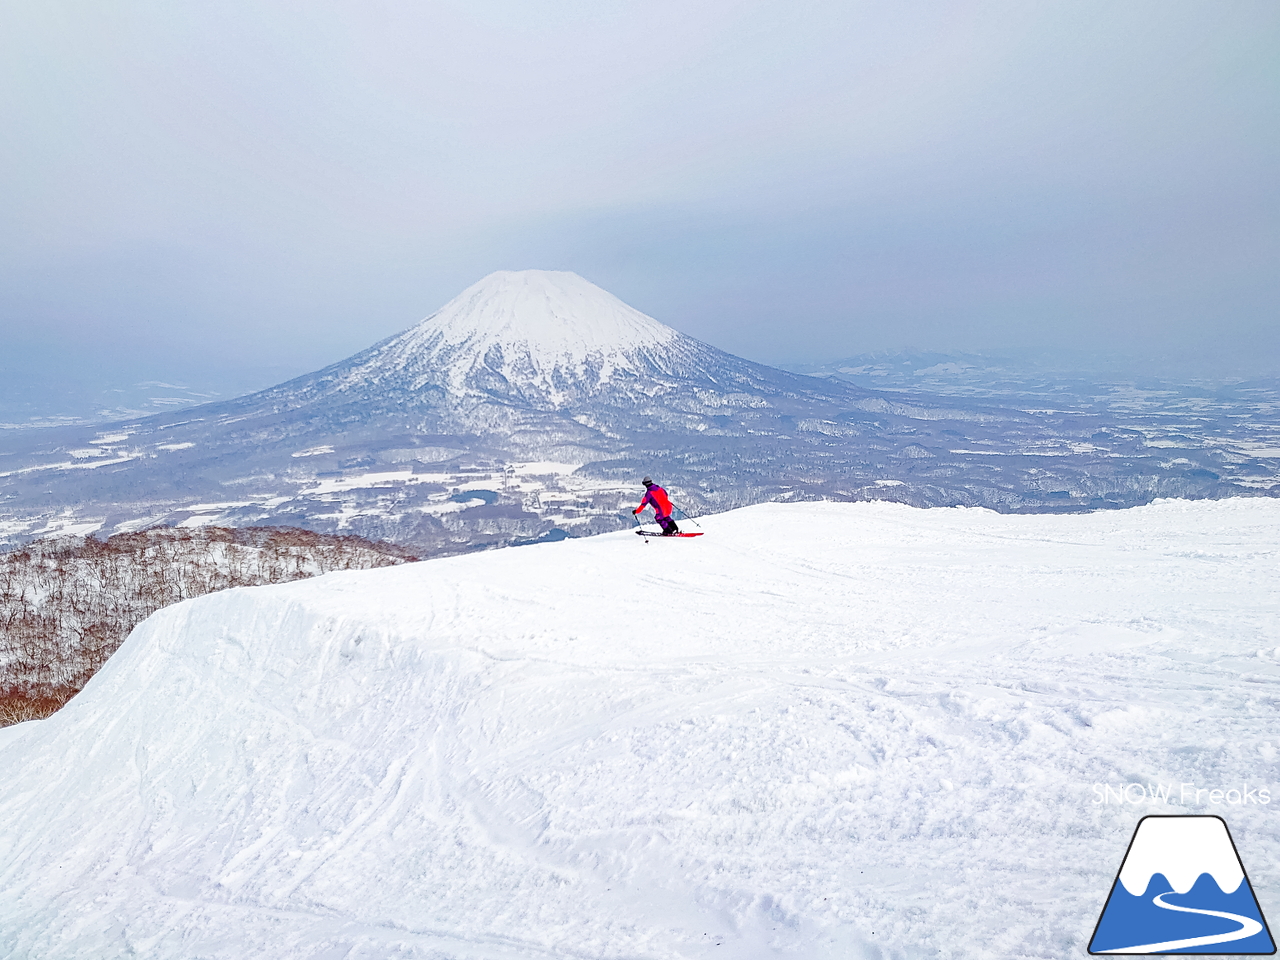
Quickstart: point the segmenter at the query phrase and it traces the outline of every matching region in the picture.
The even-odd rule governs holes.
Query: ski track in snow
[[[0,731],[0,941],[11,958],[54,960],[126,958],[320,960],[571,958],[1052,958],[1082,955],[1138,817],[1148,813],[1219,813],[1227,818],[1265,913],[1280,903],[1280,832],[1272,806],[1095,805],[1093,783],[1276,784],[1280,666],[1274,657],[1280,608],[1280,501],[1260,499],[1186,502],[1076,516],[1005,516],[978,509],[917,510],[887,503],[764,505],[700,520],[705,537],[655,546],[627,532],[212,595],[165,609],[141,625],[81,696],[53,718]]]

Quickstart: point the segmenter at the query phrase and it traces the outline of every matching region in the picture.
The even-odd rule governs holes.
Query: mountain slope
[[[626,533],[320,578],[294,585],[229,591],[165,609],[141,626],[84,692],[53,718],[0,732],[0,940],[15,960],[421,958],[965,957],[974,960],[1081,955],[1138,817],[1147,812],[1226,812],[1262,904],[1280,896],[1280,829],[1269,806],[1212,807],[1207,790],[1274,779],[1274,719],[1265,695],[1280,675],[1270,616],[1280,599],[1274,564],[1280,502],[1238,499],[1062,517],[1001,515],[985,510],[916,510],[892,504],[769,504],[706,519],[700,540],[647,544]],[[1143,803],[1098,803],[1100,782],[1118,793],[1134,779],[1143,783]],[[1177,807],[1180,782],[1204,789],[1201,807]],[[1150,784],[1172,784],[1172,804],[1145,800]]]
[[[572,272],[530,271],[492,273],[412,328],[335,365],[233,403],[231,407],[260,412],[273,406],[286,409],[333,404],[364,418],[409,410],[426,417],[440,431],[492,430],[494,408],[546,422],[548,413],[567,421],[583,410],[643,411],[665,421],[673,411],[698,412],[762,408],[762,397],[850,404],[869,397],[868,391],[841,383],[831,384],[743,360],[689,337],[637,311]]]

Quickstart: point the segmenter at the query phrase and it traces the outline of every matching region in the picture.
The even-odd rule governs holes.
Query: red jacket
[[[656,517],[660,520],[670,516],[673,508],[665,490],[656,484],[651,484],[647,489],[646,493],[635,513],[638,513],[646,507],[651,505],[655,511]]]

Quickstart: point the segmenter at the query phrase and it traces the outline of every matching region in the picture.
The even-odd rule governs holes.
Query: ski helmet
[[[642,484],[647,487],[653,485],[653,481],[647,476],[642,480]]]

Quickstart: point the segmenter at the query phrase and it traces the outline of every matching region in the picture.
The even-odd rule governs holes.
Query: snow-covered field
[[[1005,516],[978,509],[916,510],[886,503],[764,505],[705,519],[700,539],[648,543],[626,532],[218,594],[165,609],[142,625],[82,695],[51,719],[0,730],[0,943],[9,957],[324,960],[578,958],[1081,958],[1137,819],[1150,812],[1220,813],[1229,825],[1264,912],[1280,920],[1280,501],[1231,499],[1070,516]]]
[[[535,520],[575,533],[605,517],[612,519],[637,504],[644,490],[634,478],[621,482],[577,473],[582,464],[542,461],[487,464],[484,470],[465,461],[446,464],[412,461],[410,466],[286,480],[287,494],[247,490],[237,499],[207,501],[202,497],[166,502],[153,513],[109,524],[110,533],[133,532],[163,524],[187,528],[272,523],[277,511],[295,511],[291,519],[306,515],[334,521],[329,531],[340,535],[353,532],[362,521],[378,518],[393,522],[408,515],[444,516],[461,514],[487,500],[460,501],[455,494],[481,490],[537,516]],[[66,536],[83,536],[101,531],[108,523],[102,506],[80,503],[24,518],[0,517],[0,540]],[[404,493],[414,487],[431,487],[438,491],[405,502]],[[295,458],[323,455],[322,448],[292,453]],[[428,458],[432,456],[432,447],[404,452]],[[94,461],[90,466],[121,462],[125,460]]]

